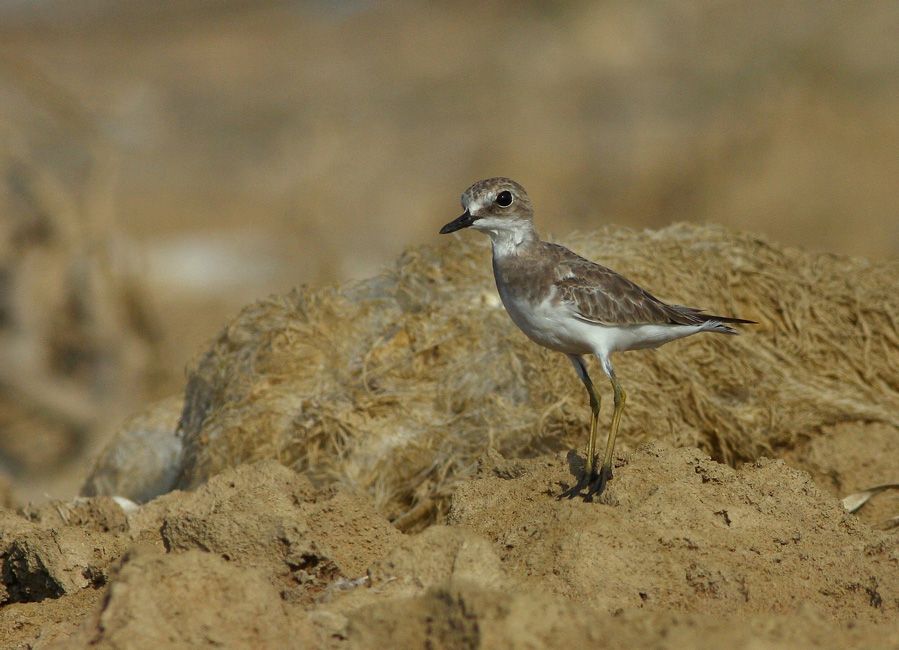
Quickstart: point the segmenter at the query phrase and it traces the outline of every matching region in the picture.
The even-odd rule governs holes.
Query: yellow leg
[[[590,434],[586,454],[586,467],[587,475],[591,476],[595,473],[596,465],[596,441],[598,424],[599,410],[599,399],[593,390],[591,396],[591,406],[592,412],[590,426]]]
[[[614,393],[614,407],[611,426],[603,459],[602,472],[606,479],[611,478],[612,474],[611,466],[614,447],[622,414],[625,406],[626,398],[626,393],[621,387],[613,372],[610,376]]]

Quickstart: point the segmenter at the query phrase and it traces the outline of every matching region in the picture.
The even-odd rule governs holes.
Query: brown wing
[[[585,259],[558,245],[550,244],[557,259],[555,285],[559,301],[571,305],[580,319],[604,325],[670,324],[692,325],[701,323],[708,318],[697,309],[664,303],[633,282],[609,269]]]

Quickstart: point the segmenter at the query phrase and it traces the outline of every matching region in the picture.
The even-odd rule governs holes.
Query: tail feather
[[[741,332],[731,327],[730,327],[719,320],[709,319],[703,322],[701,331],[706,331],[731,335],[737,335]],[[729,322],[747,322],[740,320],[728,321]]]
[[[704,331],[715,332],[719,332],[723,334],[740,334],[737,330],[724,324],[725,323],[731,323],[743,325],[758,325],[757,321],[731,316],[716,316],[704,313],[702,309],[697,309],[694,307],[687,307],[683,305],[671,305],[670,307],[675,310],[678,315],[684,318],[687,322],[702,323]],[[683,320],[678,322],[686,324]]]
[[[715,321],[719,323],[750,324],[758,324],[757,321],[732,317],[700,314],[699,316],[705,321]]]

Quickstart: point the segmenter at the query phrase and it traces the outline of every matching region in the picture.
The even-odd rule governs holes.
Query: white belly
[[[586,323],[578,321],[571,316],[569,310],[553,304],[549,299],[535,305],[526,300],[518,298],[501,289],[500,296],[507,311],[514,323],[532,340],[550,349],[569,354],[585,354],[593,351]]]
[[[584,321],[576,317],[568,305],[552,303],[552,296],[537,305],[512,295],[500,288],[500,297],[513,322],[532,340],[550,349],[568,354],[581,355],[591,353],[606,357],[614,352],[657,347],[666,343],[701,331],[703,326],[661,325],[651,325],[608,326]]]

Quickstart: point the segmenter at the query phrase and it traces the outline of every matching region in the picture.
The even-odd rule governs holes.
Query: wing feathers
[[[549,253],[556,258],[554,286],[557,300],[572,307],[576,317],[583,321],[606,325],[630,325],[653,324],[697,325],[710,321],[725,323],[751,323],[755,322],[737,318],[708,315],[703,310],[681,305],[671,305],[663,302],[633,282],[609,269],[578,256],[564,247],[547,243]]]

